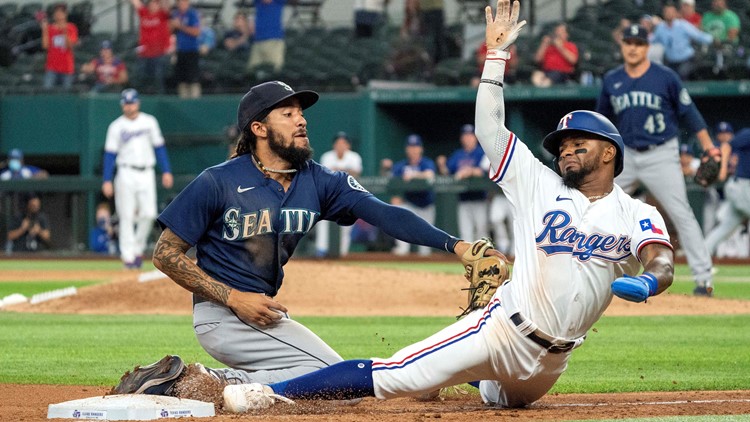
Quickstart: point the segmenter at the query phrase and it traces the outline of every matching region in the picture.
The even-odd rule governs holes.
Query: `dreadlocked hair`
[[[248,124],[240,134],[236,142],[236,147],[234,153],[230,157],[230,159],[240,156],[253,153],[256,148],[257,141],[257,137],[252,131],[251,124]],[[267,120],[267,114],[256,119],[253,121],[258,121],[265,124]]]

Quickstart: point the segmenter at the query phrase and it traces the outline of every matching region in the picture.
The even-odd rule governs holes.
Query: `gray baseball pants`
[[[679,159],[679,143],[676,137],[647,151],[640,152],[626,147],[623,172],[614,180],[626,193],[631,194],[641,182],[662,206],[675,226],[678,236],[697,285],[709,287],[713,285],[711,272],[712,266],[711,256],[704,240],[702,232],[688,201],[685,182],[681,169]]]

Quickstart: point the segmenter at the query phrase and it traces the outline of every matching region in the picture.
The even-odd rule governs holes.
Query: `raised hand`
[[[487,6],[485,10],[486,16],[486,43],[488,50],[496,49],[503,50],[507,50],[516,39],[520,31],[526,23],[525,20],[518,22],[520,7],[520,1],[514,0],[511,7],[510,0],[498,0],[496,15],[493,17],[491,6]]]

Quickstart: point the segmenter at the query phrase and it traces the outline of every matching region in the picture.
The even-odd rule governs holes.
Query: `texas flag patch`
[[[640,225],[643,232],[644,231],[650,230],[654,233],[659,234],[664,234],[662,230],[658,228],[652,223],[650,219],[645,219],[640,221]]]

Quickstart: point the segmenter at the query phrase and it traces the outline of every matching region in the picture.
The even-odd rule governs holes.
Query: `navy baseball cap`
[[[241,132],[253,121],[262,120],[276,105],[289,98],[297,98],[302,109],[306,109],[314,104],[318,101],[319,97],[318,93],[307,90],[295,91],[290,86],[283,82],[279,81],[270,81],[254,86],[243,96],[238,107],[237,116],[237,124]]]
[[[475,130],[474,125],[470,124],[464,124],[461,129],[461,133],[464,134],[471,133],[473,134]]]
[[[641,41],[648,44],[649,42],[648,36],[648,32],[642,25],[633,24],[623,29],[623,41],[632,40],[636,40]]]
[[[410,134],[406,139],[406,145],[409,146],[423,146],[423,142],[421,136],[417,134]]]
[[[734,133],[734,131],[732,125],[728,122],[724,121],[717,123],[716,129],[716,133],[723,133],[727,132],[730,133]]]
[[[120,103],[121,105],[138,103],[140,101],[138,92],[134,89],[130,88],[122,91]]]
[[[16,148],[15,148],[11,150],[8,155],[10,159],[23,159],[23,153],[20,149]]]
[[[349,142],[351,142],[351,140],[347,132],[343,131],[339,131],[334,138],[334,142],[335,141],[341,138],[342,138]]]
[[[108,40],[103,40],[101,44],[101,49],[112,49],[112,45],[110,41]]]

